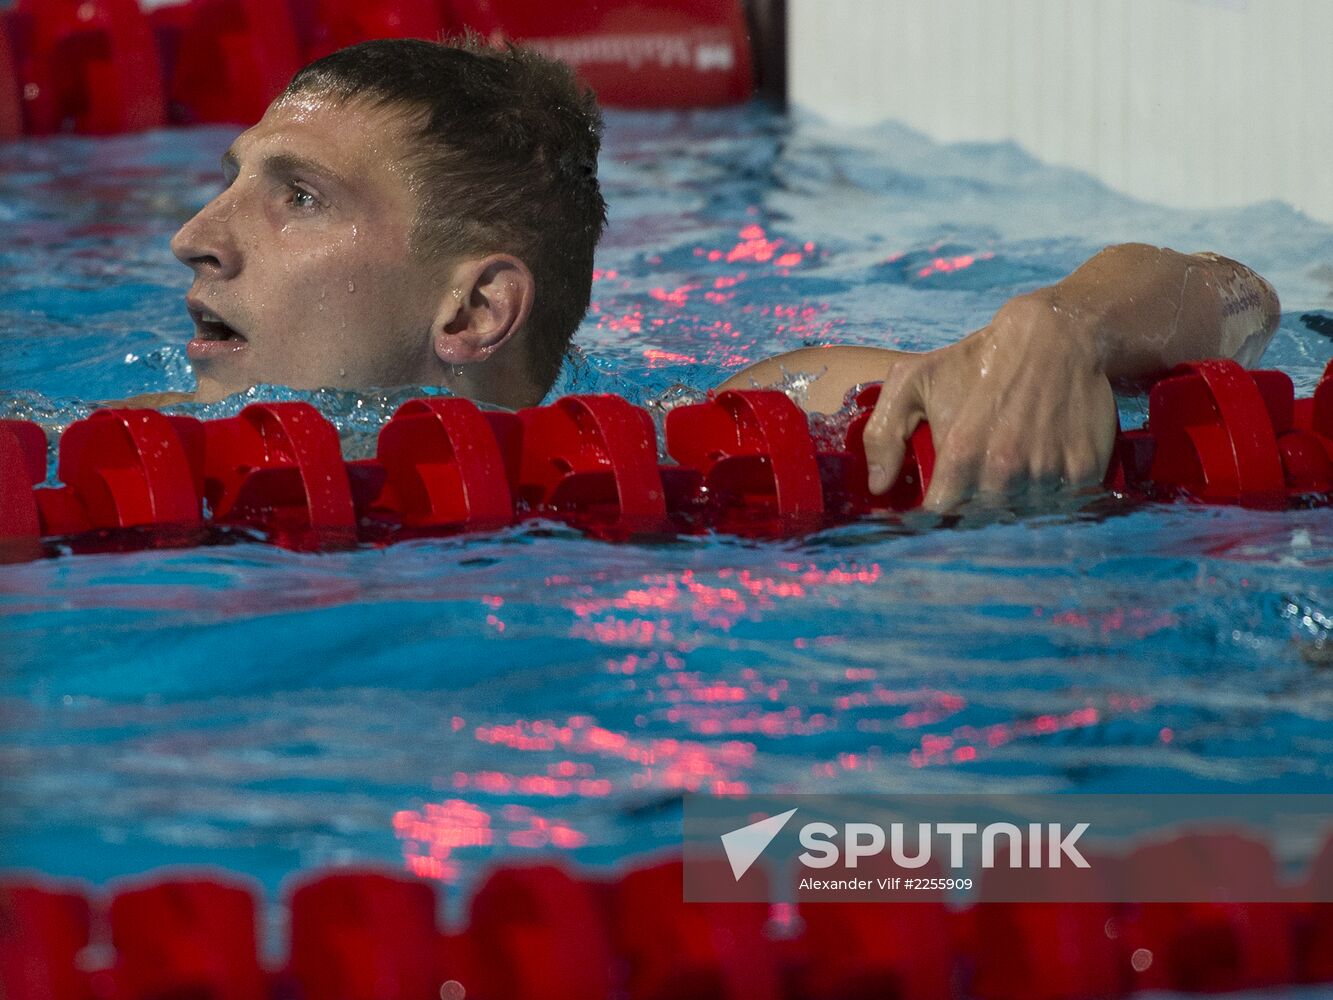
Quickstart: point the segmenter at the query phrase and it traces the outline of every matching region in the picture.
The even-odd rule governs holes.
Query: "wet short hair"
[[[567,65],[517,44],[489,45],[474,34],[442,42],[407,39],[376,40],[353,45],[311,63],[296,74],[283,95],[318,93],[345,100],[364,99],[378,106],[401,107],[419,145],[411,159],[422,205],[413,233],[413,251],[454,261],[501,251],[522,259],[534,276],[536,291],[526,335],[531,371],[545,392],[556,379],[570,341],[589,306],[595,248],[606,222],[606,209],[596,174],[603,122],[595,98]]]

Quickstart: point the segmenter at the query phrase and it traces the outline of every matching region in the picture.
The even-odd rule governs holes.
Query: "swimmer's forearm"
[[[101,405],[111,408],[127,408],[134,409],[149,408],[156,409],[180,403],[193,402],[197,401],[195,393],[172,391],[165,392],[142,394],[125,400],[109,401]]]
[[[1125,244],[1104,249],[1059,283],[1014,300],[1001,310],[1024,309],[1030,322],[1049,322],[1051,330],[1085,339],[1103,373],[1114,379],[1149,376],[1185,361],[1228,357],[1250,367],[1258,363],[1279,322],[1279,300],[1271,285],[1251,270],[1234,261],[1212,254],[1185,254],[1141,244]]]

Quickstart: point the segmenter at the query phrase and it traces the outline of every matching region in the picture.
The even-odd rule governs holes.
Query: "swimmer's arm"
[[[1032,363],[1042,364],[1049,352],[1081,354],[1101,374],[1116,380],[1148,377],[1189,359],[1232,358],[1249,367],[1257,363],[1277,327],[1280,306],[1274,289],[1253,271],[1234,261],[1211,254],[1183,254],[1142,244],[1124,244],[1104,249],[1058,284],[1009,300],[988,326],[965,338],[998,337],[1005,328],[1019,327],[1025,335],[1017,349],[1032,349]],[[847,392],[859,384],[880,380],[895,360],[935,356],[938,352],[921,355],[869,347],[808,347],[763,360],[724,381],[717,389],[780,385],[788,373],[820,374],[810,385],[804,405],[808,411],[832,413],[842,407]]]
[[[1186,254],[1142,244],[1125,244],[1104,249],[1056,285],[1031,293],[1038,306],[1030,318],[1089,341],[1102,372],[1111,379],[1148,377],[1187,361],[1229,357],[1248,367],[1258,363],[1278,326],[1281,308],[1274,288],[1255,272],[1233,260],[1210,253]],[[1051,311],[1047,319],[1042,307]]]
[[[172,391],[165,392],[142,394],[125,400],[111,401],[101,404],[109,408],[127,408],[131,409],[150,408],[156,409],[180,403],[196,402],[196,395],[191,392],[184,392]]]
[[[1277,326],[1280,306],[1271,286],[1245,267],[1215,255],[1186,255],[1135,243],[1105,249],[1056,285],[1010,299],[987,326],[943,348],[921,354],[846,348],[797,352],[763,362],[727,380],[725,388],[777,384],[784,373],[817,362],[829,383],[810,395],[807,410],[838,410],[844,391],[861,382],[883,380],[883,387],[864,434],[870,490],[882,494],[897,477],[907,440],[921,421],[929,422],[938,459],[924,506],[936,510],[950,510],[974,495],[1005,496],[1035,485],[1089,485],[1102,479],[1114,442],[1117,413],[1109,379],[1146,377],[1185,360],[1227,357],[1249,364],[1257,362]]]
[[[847,392],[863,383],[880,381],[893,359],[909,355],[888,349],[854,346],[828,346],[803,348],[759,361],[727,379],[718,386],[717,390],[780,386],[789,375],[808,374],[814,376],[801,400],[803,408],[809,412],[835,413],[843,406]]]

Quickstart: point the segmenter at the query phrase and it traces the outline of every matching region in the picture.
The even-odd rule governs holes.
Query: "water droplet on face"
[[[347,373],[345,368],[339,368],[339,378],[346,378]]]
[[[355,283],[350,279],[347,283],[347,289],[349,293],[355,293]]]

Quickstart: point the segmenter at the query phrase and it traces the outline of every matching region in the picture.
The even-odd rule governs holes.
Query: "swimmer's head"
[[[594,99],[564,65],[522,48],[489,48],[472,40],[449,45],[413,40],[383,40],[343,49],[302,69],[257,125],[240,135],[224,159],[227,187],[176,233],[172,250],[196,275],[187,300],[197,325],[189,350],[203,400],[215,399],[261,382],[304,388],[443,384],[467,396],[514,406],[536,403],[554,381],[567,347],[589,304],[594,249],[605,222],[605,208],[595,172],[602,124]]]

